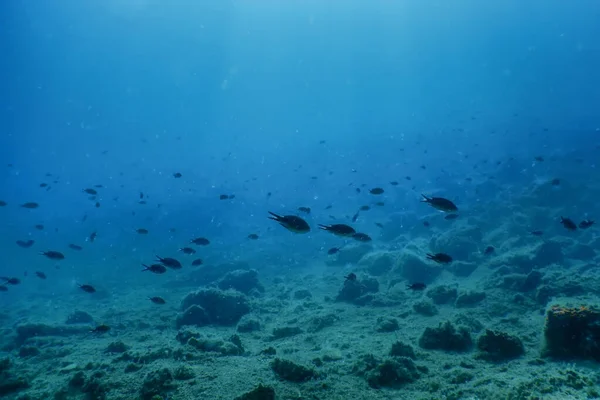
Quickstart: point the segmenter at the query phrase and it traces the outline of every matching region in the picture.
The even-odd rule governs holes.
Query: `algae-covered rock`
[[[397,319],[393,318],[391,318],[379,317],[375,328],[377,332],[392,332],[397,331],[400,327]]]
[[[523,344],[519,338],[504,332],[492,331],[488,329],[485,333],[478,338],[477,342],[477,346],[481,353],[477,356],[480,358],[491,361],[502,361],[516,358],[524,354],[525,350]]]
[[[404,279],[410,282],[422,282],[428,284],[432,283],[443,271],[437,264],[427,263],[413,251],[407,250],[399,257],[397,270]]]
[[[302,329],[296,326],[286,326],[284,327],[278,327],[273,329],[272,335],[270,339],[272,340],[276,340],[290,337],[303,333]]]
[[[570,305],[554,304],[546,311],[546,323],[544,329],[544,335],[545,341],[543,355],[563,359],[587,359],[600,361],[600,309],[593,306],[584,305],[574,306]]]
[[[447,321],[441,324],[436,328],[427,327],[419,340],[419,345],[425,349],[430,349],[461,352],[468,351],[472,346],[472,339],[468,329],[463,326],[456,328],[451,322]]]
[[[379,285],[377,280],[373,278],[368,277],[361,280],[355,279],[346,279],[341,290],[336,297],[336,301],[341,301],[353,303],[360,305],[364,305],[367,301],[361,301],[361,297],[371,293],[376,293],[379,289]]]
[[[228,273],[219,280],[218,287],[223,290],[233,289],[248,295],[253,291],[260,293],[264,293],[264,288],[258,280],[258,272],[255,270],[236,270]]]
[[[360,266],[366,266],[368,273],[373,276],[381,276],[389,272],[393,267],[395,262],[395,258],[390,253],[381,251],[379,252],[371,253],[363,257],[360,262]]]
[[[532,261],[532,265],[540,267],[545,267],[552,264],[562,264],[564,260],[564,257],[561,244],[555,241],[551,240],[547,240],[539,244],[539,246],[535,249],[534,254]]]
[[[314,370],[288,360],[283,360],[276,357],[271,364],[271,368],[273,371],[280,379],[292,382],[305,382],[317,377],[317,375]]]
[[[173,381],[173,374],[166,368],[153,371],[147,374],[140,390],[140,397],[144,400],[152,400],[154,396],[159,396],[166,398],[170,393],[176,389],[176,386]]]
[[[205,289],[188,294],[181,303],[181,310],[187,310],[190,306],[195,305],[202,307],[206,313],[211,324],[222,325],[234,325],[246,314],[250,312],[250,308],[247,298],[242,294],[233,290],[223,291],[215,289]]]
[[[272,387],[259,384],[256,388],[242,395],[235,398],[234,400],[275,400],[275,391]]]
[[[308,332],[314,333],[322,330],[332,325],[341,318],[335,314],[325,314],[323,315],[318,315],[312,318],[308,323]]]
[[[461,293],[456,300],[455,305],[457,307],[468,307],[475,306],[486,298],[485,292],[471,291],[466,291],[468,292]]]
[[[381,364],[377,365],[373,370],[367,372],[365,376],[369,385],[373,388],[388,387],[396,387],[416,381],[420,376],[414,363],[411,359],[400,357],[402,358],[388,359],[384,360]]]
[[[454,275],[458,277],[468,277],[477,269],[478,265],[472,262],[456,261],[449,265],[446,269]]]
[[[451,303],[455,301],[458,295],[457,288],[446,285],[440,285],[434,287],[427,291],[426,296],[432,299],[433,302],[438,305]]]
[[[261,326],[259,321],[255,318],[245,315],[239,322],[237,326],[236,330],[241,333],[247,333],[257,331],[261,329]]]
[[[69,315],[65,323],[68,324],[92,324],[94,321],[93,317],[88,313],[83,311],[75,311]]]
[[[214,352],[219,353],[224,356],[242,355],[244,351],[240,343],[234,343],[230,341],[226,341],[221,339],[208,337],[193,337],[188,340],[188,344],[193,347],[201,351],[208,352]]]
[[[192,325],[201,327],[210,324],[210,318],[206,312],[203,308],[197,305],[191,305],[181,314],[177,316],[176,323],[177,328],[181,328],[183,326],[188,326]]]
[[[396,341],[396,342],[392,344],[392,347],[389,355],[393,357],[406,357],[411,359],[415,359],[416,357],[414,350],[411,346],[400,341]]]
[[[122,353],[126,352],[129,348],[126,344],[121,341],[117,341],[109,344],[105,351],[105,352],[110,353]]]
[[[417,313],[426,316],[433,316],[438,314],[438,309],[431,301],[423,300],[413,304],[413,310]]]

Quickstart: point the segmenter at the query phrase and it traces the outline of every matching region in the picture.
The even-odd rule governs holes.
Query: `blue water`
[[[6,0],[0,6],[0,199],[8,204],[0,209],[0,276],[19,277],[23,282],[0,295],[0,305],[20,308],[35,300],[64,298],[74,309],[80,296],[76,283],[92,283],[107,292],[134,293],[156,285],[156,277],[140,273],[141,263],[152,263],[155,254],[190,260],[201,257],[208,266],[249,259],[258,270],[263,264],[290,272],[321,263],[328,248],[345,242],[317,230],[317,223],[348,223],[361,204],[373,206],[352,225],[373,237],[376,250],[392,248],[395,240],[383,237],[374,222],[400,224],[399,233],[416,225],[432,211],[419,202],[421,193],[444,196],[456,201],[465,212],[489,201],[509,202],[528,188],[557,177],[586,187],[596,172],[600,139],[600,4],[596,1],[339,1],[242,1],[90,0],[32,1]],[[293,235],[268,219],[268,211],[305,217],[313,229],[308,235]],[[184,256],[177,251],[198,235],[212,240],[194,256]],[[598,214],[597,204],[566,204],[580,216]],[[58,263],[39,256],[39,251],[60,250],[67,257]],[[15,240],[34,239],[32,248],[19,248]],[[81,191],[102,184],[94,198]],[[375,198],[368,189],[383,187],[386,193]],[[24,202],[39,202],[37,210],[19,207]],[[33,272],[44,271],[49,279],[39,281]],[[70,242],[83,246],[82,252],[67,248]],[[296,211],[303,206],[312,208],[309,216]],[[148,236],[135,233],[138,227],[150,230]],[[219,200],[221,194],[236,195],[232,200]],[[257,242],[246,238],[251,232],[259,235]],[[99,235],[92,244],[88,238],[93,231]]]

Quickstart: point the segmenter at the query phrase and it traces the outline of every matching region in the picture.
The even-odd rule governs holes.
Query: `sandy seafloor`
[[[565,199],[550,195],[554,189],[548,184],[533,188],[519,203],[494,207],[483,205],[455,221],[446,221],[435,212],[428,217],[433,226],[426,228],[413,216],[403,216],[405,227],[414,219],[413,229],[399,228],[392,215],[382,231],[381,243],[352,244],[333,256],[303,267],[285,268],[256,254],[236,263],[185,269],[156,279],[168,304],[152,305],[146,298],[157,294],[156,287],[114,290],[108,295],[74,296],[69,297],[33,294],[0,310],[2,357],[10,359],[10,366],[3,365],[3,383],[20,379],[25,387],[5,395],[5,399],[235,399],[262,384],[275,390],[277,399],[582,399],[600,397],[600,370],[593,360],[543,358],[545,313],[551,305],[592,307],[598,305],[600,238],[595,229],[568,231],[561,226],[558,218],[568,210],[558,208]],[[206,281],[207,270],[220,271],[207,286],[216,285],[226,271],[255,269],[264,293],[254,289],[244,296],[251,308],[239,324],[258,323],[251,332],[237,332],[236,324],[175,327],[183,298]],[[406,362],[413,371],[409,380],[376,387],[368,384],[368,362],[379,364],[396,358],[389,355],[393,344],[398,341],[413,347],[415,355]],[[445,320],[468,329],[474,344],[459,352],[422,348],[418,342],[426,327],[436,327]],[[509,360],[491,361],[482,358],[476,340],[487,328],[517,336],[524,344],[525,354]],[[357,303],[336,300],[347,274],[356,272],[359,282],[375,277],[380,290]],[[433,306],[427,292],[443,285],[457,289],[458,295],[469,292],[486,293],[471,303],[459,305],[454,298]],[[287,360],[312,370],[312,376],[304,382],[290,382],[272,370],[274,359]],[[17,335],[18,326],[42,323],[59,330],[20,340]],[[455,262],[444,267],[424,261],[425,253],[443,250],[454,255]],[[68,315],[77,310],[87,312],[94,318],[94,323],[65,325]],[[178,338],[178,332],[187,332],[214,345],[196,347]],[[406,282],[420,278],[429,284],[425,291],[406,290]],[[88,335],[89,328],[100,323],[111,325],[111,331],[101,335]],[[143,391],[152,377],[161,376],[165,377],[155,393]],[[522,284],[532,270],[541,272],[539,281],[525,289]],[[273,338],[273,330],[289,326],[288,337]],[[242,344],[237,356],[230,337],[237,334]],[[528,234],[532,226],[545,231],[541,238]],[[493,255],[481,254],[488,244],[496,247]],[[580,205],[593,202],[593,194],[587,199],[579,195]],[[270,396],[240,398],[265,400]]]

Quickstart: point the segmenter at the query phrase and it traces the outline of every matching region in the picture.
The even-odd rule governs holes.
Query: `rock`
[[[65,323],[68,324],[92,324],[94,321],[91,315],[86,312],[82,311],[74,311],[73,313],[69,315]]]
[[[122,353],[126,352],[129,348],[126,344],[121,341],[117,341],[109,344],[105,352],[110,353]]]
[[[357,245],[352,245],[344,247],[343,251],[338,252],[335,257],[330,257],[325,263],[329,266],[343,266],[349,264],[358,264],[361,259],[367,254],[373,250],[372,246],[368,244],[359,244]]]
[[[154,396],[160,396],[160,398],[164,398],[168,397],[169,393],[175,390],[176,386],[173,382],[173,376],[167,368],[153,371],[147,374],[140,390],[140,396],[142,400],[153,400]]]
[[[203,326],[209,325],[211,321],[209,316],[203,308],[197,305],[190,305],[182,314],[178,315],[176,321],[176,325],[178,329],[184,326],[188,326],[190,325],[202,327]]]
[[[503,361],[516,358],[524,354],[525,350],[522,342],[518,337],[502,332],[488,330],[477,339],[477,346],[481,353],[477,357],[483,359],[490,361]]]
[[[196,376],[195,375],[193,371],[190,367],[184,365],[177,368],[176,368],[173,374],[173,376],[175,380],[184,381],[192,379]]]
[[[333,325],[337,321],[340,319],[336,314],[327,314],[323,315],[319,315],[314,317],[309,321],[308,326],[308,332],[315,333],[319,331]]]
[[[288,326],[286,327],[281,327],[273,329],[272,335],[270,339],[272,340],[276,340],[280,339],[294,336],[303,333],[303,330],[298,327],[294,326]]]
[[[600,361],[600,309],[593,306],[588,306],[584,305],[578,306],[564,305],[554,304],[546,311],[546,321],[544,329],[544,334],[545,342],[543,351],[543,355],[567,360],[586,359]]]
[[[422,282],[428,284],[432,283],[442,272],[444,270],[437,265],[431,263],[427,263],[415,253],[409,250],[408,250],[400,256],[398,263],[400,275],[409,282]]]
[[[271,363],[271,368],[273,371],[280,379],[296,383],[305,382],[317,377],[317,375],[314,370],[311,369],[288,360],[284,360],[277,358]]]
[[[259,384],[256,388],[246,393],[241,396],[236,397],[234,400],[275,400],[275,391],[272,387],[266,386]]]
[[[476,263],[472,263],[460,261],[456,261],[449,265],[447,269],[454,275],[458,277],[468,277],[476,270],[478,266]]]
[[[231,290],[227,291],[223,291],[215,289],[204,289],[188,294],[183,300],[181,306],[181,310],[186,310],[193,305],[197,305],[203,308],[206,313],[211,324],[228,326],[234,325],[246,314],[250,312],[250,308],[247,299],[243,294]]]
[[[485,292],[469,291],[459,295],[455,303],[455,307],[469,307],[474,306],[478,304],[486,298]]]
[[[242,318],[238,324],[237,329],[238,332],[243,333],[247,333],[257,331],[261,329],[260,323],[257,319],[250,317],[247,315],[243,317]]]
[[[188,340],[187,344],[197,349],[204,352],[215,352],[225,356],[241,355],[245,352],[239,341],[234,342],[230,341],[225,341],[221,339],[216,338],[204,337],[193,337]]]
[[[360,297],[371,292],[377,292],[379,289],[379,285],[377,280],[373,278],[366,278],[359,281],[358,279],[354,280],[347,279],[344,283],[342,288],[336,297],[336,301],[341,301],[353,303],[361,305],[365,303],[358,301]]]
[[[37,347],[31,346],[22,346],[19,350],[19,357],[22,358],[28,358],[37,356],[41,354],[41,352]]]
[[[400,328],[399,325],[398,320],[394,318],[389,318],[379,317],[377,321],[376,330],[378,332],[384,333],[385,332],[392,332],[396,331]]]
[[[395,357],[406,357],[411,359],[415,359],[416,357],[414,350],[410,345],[398,341],[394,343],[393,342],[392,347],[390,352],[390,356]]]
[[[407,358],[385,359],[381,364],[377,365],[375,369],[367,372],[366,377],[369,386],[373,388],[388,387],[397,387],[416,381],[420,376],[414,363],[411,359]]]
[[[462,352],[467,351],[471,348],[472,344],[471,336],[467,328],[461,326],[457,329],[451,322],[447,321],[441,324],[436,328],[427,327],[419,340],[419,345],[425,349],[434,349],[438,350]]]
[[[481,229],[477,227],[461,226],[454,229],[451,229],[438,236],[434,236],[431,240],[429,246],[433,253],[444,252],[452,255],[455,260],[466,261],[470,261],[475,256],[480,254],[479,245],[483,239],[483,235]]]
[[[540,267],[545,267],[552,264],[562,264],[564,261],[564,256],[562,250],[562,246],[558,242],[551,240],[546,240],[539,245],[535,250],[534,256],[532,261],[532,265]]]
[[[264,293],[264,287],[258,282],[258,272],[255,270],[236,270],[228,273],[218,282],[218,287],[223,290],[233,289],[248,295],[254,290],[259,293]]]
[[[451,303],[455,301],[457,297],[457,289],[446,285],[441,285],[432,288],[426,292],[426,296],[432,299],[434,303],[439,305]]]
[[[543,274],[539,271],[535,270],[529,273],[526,278],[519,290],[523,292],[529,292],[535,290],[541,283],[543,278]]]
[[[312,295],[310,291],[306,289],[300,289],[302,290],[297,290],[294,294],[294,299],[299,300],[309,299],[312,298]]]
[[[360,260],[360,265],[366,266],[368,273],[373,276],[381,276],[391,271],[394,265],[395,259],[389,253],[385,252],[375,252],[377,253],[372,253],[365,256]]]
[[[426,316],[433,316],[438,314],[438,310],[436,306],[431,302],[426,300],[422,300],[424,301],[420,301],[413,304],[413,310],[417,313]]]
[[[579,260],[588,261],[592,260],[596,257],[596,253],[594,249],[587,245],[581,244],[577,244],[570,248],[567,252],[566,257],[570,259],[575,259]]]

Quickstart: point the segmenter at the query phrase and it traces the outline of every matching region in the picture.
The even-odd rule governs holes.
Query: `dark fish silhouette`
[[[166,304],[166,301],[161,297],[156,296],[154,297],[149,297],[149,300],[156,304],[160,304],[161,305]]]
[[[542,236],[544,232],[540,230],[534,230],[536,231],[532,231],[531,234],[535,236]]]
[[[422,290],[426,289],[426,284],[421,282],[415,282],[417,283],[407,284],[407,289],[418,291],[422,291]]]
[[[110,331],[111,329],[108,325],[102,324],[98,326],[91,330],[90,329],[90,333],[99,334],[106,333]]]
[[[300,207],[299,206],[298,211],[308,214],[312,213],[311,212],[311,208],[309,207]]]
[[[69,244],[68,246],[70,249],[79,251],[83,249],[83,247],[75,244]]]
[[[190,243],[196,244],[197,245],[206,246],[210,244],[210,241],[207,239],[203,237],[198,237],[200,238],[197,238],[190,240]]]
[[[429,254],[428,252],[427,256],[427,260],[428,259],[440,264],[447,264],[452,262],[452,257],[444,253]]]
[[[153,264],[149,266],[144,264],[141,265],[145,268],[141,272],[148,271],[149,271],[156,274],[162,274],[166,272],[167,270],[165,266],[161,264]]]
[[[149,231],[147,229],[143,228],[139,228],[137,229],[136,230],[136,231],[138,234],[145,235],[149,233]]]
[[[591,220],[587,219],[589,220],[584,220],[580,222],[578,226],[579,226],[580,229],[587,229],[594,225],[595,221]]]
[[[561,216],[560,218],[561,218],[560,222],[566,229],[570,231],[574,231],[577,230],[577,226],[571,219],[567,218],[565,218]]]
[[[356,281],[357,279],[357,277],[355,273],[350,273],[350,274],[344,277],[346,281]]]
[[[490,255],[494,253],[495,252],[495,248],[493,246],[489,246],[485,248],[483,252],[484,255]]]
[[[23,208],[31,209],[35,209],[39,207],[39,204],[34,202],[26,202],[28,203],[24,203],[20,206]]]
[[[176,173],[174,173],[173,176],[175,178],[181,178],[182,176],[182,174],[178,172]]]
[[[196,253],[196,250],[192,248],[188,247],[182,247],[184,248],[180,248],[179,251],[182,252],[187,255],[191,255]]]
[[[199,266],[203,264],[203,260],[201,259],[196,259],[190,264],[193,266]]]
[[[379,187],[378,187],[370,190],[369,192],[374,195],[380,195],[384,193],[384,189]]]
[[[174,269],[181,269],[182,267],[181,263],[177,260],[176,259],[167,257],[168,258],[162,258],[158,256],[156,256],[157,260],[158,261],[165,266]]]
[[[368,242],[372,241],[372,239],[368,234],[358,232],[353,235],[352,234],[352,238],[358,241],[363,242]]]
[[[97,195],[97,191],[93,189],[89,188],[85,188],[87,189],[83,189],[83,193],[84,191],[85,193],[93,196]]]
[[[51,251],[41,252],[40,254],[52,260],[62,260],[66,257],[63,254],[57,251],[53,251],[49,250]]]
[[[96,291],[96,290],[92,285],[86,284],[78,284],[79,288],[84,291],[88,293],[95,293]]]
[[[268,218],[277,222],[286,229],[292,232],[297,233],[307,233],[310,231],[310,227],[306,221],[299,217],[291,215],[286,215],[282,216],[269,211],[270,217]]]
[[[4,280],[4,284],[15,285],[17,285],[21,283],[20,279],[19,278],[11,277],[1,277],[0,279],[2,279]]]
[[[353,228],[348,225],[344,224],[337,224],[327,225],[319,224],[319,228],[334,234],[335,235],[345,237],[350,237],[357,233]]]
[[[458,210],[457,206],[451,201],[445,198],[439,197],[428,197],[422,194],[423,200],[420,202],[425,202],[432,206],[432,207],[441,211],[448,212],[457,212]]]
[[[39,276],[39,278],[44,280],[48,278],[47,277],[45,273],[40,271],[36,271],[35,273],[38,278]]]
[[[30,239],[25,241],[21,240],[17,240],[16,243],[19,246],[23,248],[29,248],[35,243],[34,240],[32,240]]]
[[[247,238],[251,240],[255,240],[259,239],[259,235],[254,233],[247,235]]]

